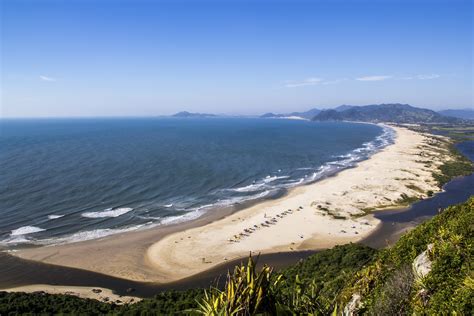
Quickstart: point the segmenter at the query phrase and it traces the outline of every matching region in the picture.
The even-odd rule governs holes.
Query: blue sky
[[[304,1],[140,1],[84,0],[80,1],[2,0],[1,4],[2,102],[0,115],[4,117],[85,116],[143,116],[168,114],[183,110],[231,114],[258,114],[269,111],[280,112],[331,107],[343,104],[404,103],[436,109],[473,107],[472,19],[473,1],[362,0]]]

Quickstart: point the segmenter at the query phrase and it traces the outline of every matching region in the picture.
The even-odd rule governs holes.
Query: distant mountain
[[[203,118],[212,117],[216,117],[218,116],[214,114],[200,113],[192,113],[185,111],[181,111],[183,112],[179,112],[173,115],[172,116],[172,117],[187,118]]]
[[[350,121],[373,122],[415,123],[455,123],[463,121],[457,118],[447,117],[432,110],[414,107],[407,104],[377,104],[379,105],[351,106],[341,111],[335,109],[325,110],[321,112],[312,119],[316,121],[337,121],[341,120]]]
[[[464,109],[450,109],[446,110],[438,111],[438,113],[444,116],[454,117],[464,119],[474,120],[474,108],[468,108]]]
[[[277,114],[269,112],[264,114],[259,117],[263,118],[282,118],[293,117],[297,117],[305,119],[311,119],[321,112],[321,110],[314,108],[304,112],[295,112],[283,114]]]
[[[339,112],[341,112],[352,108],[356,106],[350,105],[341,105],[333,109]]]

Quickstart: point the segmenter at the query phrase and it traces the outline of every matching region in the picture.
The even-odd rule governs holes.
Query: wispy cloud
[[[427,80],[436,79],[442,77],[438,74],[419,74],[421,75],[417,75],[401,77],[398,79],[405,80]]]
[[[428,75],[424,74],[426,75],[418,75],[414,78],[421,80],[425,80],[436,79],[440,77],[440,75],[436,74],[426,74]]]
[[[328,85],[337,84],[341,83],[345,81],[364,81],[368,82],[375,81],[382,81],[391,79],[396,80],[427,80],[436,79],[442,77],[438,74],[419,74],[404,77],[392,75],[379,75],[365,76],[354,78],[343,78],[328,80],[322,78],[314,77],[309,78],[299,81],[285,81],[285,87],[290,88],[300,87],[304,86],[323,85]]]
[[[321,78],[311,77],[313,78],[308,78],[304,80],[298,81],[286,81],[285,87],[290,88],[305,86],[318,85],[320,84],[325,85],[337,84],[347,80],[349,79],[345,78],[344,78],[332,80],[326,80]]]
[[[41,75],[40,74],[39,78],[44,81],[53,82],[57,80],[57,79],[52,77]]]
[[[323,80],[320,78],[307,78],[307,79],[300,81],[287,81],[285,85],[285,87],[290,88],[305,86],[315,85],[320,84]]]
[[[389,79],[393,78],[391,77],[393,76],[385,75],[378,75],[374,76],[368,76],[360,77],[356,78],[356,80],[361,81],[381,81]]]
[[[332,80],[324,81],[321,83],[325,85],[338,84],[349,79],[345,78],[341,78],[343,79],[338,79]]]

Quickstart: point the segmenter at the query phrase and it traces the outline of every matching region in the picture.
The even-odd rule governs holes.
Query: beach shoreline
[[[93,271],[131,280],[164,283],[176,281],[202,272],[252,253],[267,253],[325,249],[340,244],[359,241],[371,234],[379,226],[379,221],[369,214],[366,208],[371,207],[378,209],[394,206],[402,193],[425,197],[421,192],[413,192],[415,187],[426,191],[439,191],[431,175],[432,171],[450,155],[439,153],[440,148],[430,143],[433,136],[422,134],[398,127],[390,127],[396,130],[397,136],[394,144],[389,145],[366,160],[358,163],[356,167],[341,171],[336,175],[314,183],[290,189],[286,195],[275,199],[264,201],[238,211],[230,209],[223,213],[209,215],[191,222],[141,231],[118,234],[101,239],[61,245],[19,250],[11,254],[22,258]],[[274,223],[257,229],[237,242],[228,240],[243,231],[272,218],[279,219]],[[431,168],[424,166],[420,159],[420,155],[433,161]],[[207,254],[211,248],[214,255]],[[411,189],[406,187],[407,183],[411,184]],[[364,210],[357,206],[364,204]],[[281,214],[291,209],[287,214]]]
[[[404,128],[393,127],[398,135],[395,144],[389,145],[366,160],[358,163],[356,167],[344,170],[334,176],[309,185],[294,188],[282,199],[265,201],[206,226],[185,230],[169,235],[153,244],[147,251],[148,260],[156,270],[168,277],[160,281],[170,282],[199,273],[217,265],[252,254],[264,254],[287,251],[319,250],[350,242],[357,242],[365,238],[378,227],[381,222],[370,215],[370,211],[404,206],[402,202],[412,197],[421,198],[427,197],[426,191],[440,191],[432,177],[432,173],[443,161],[443,156],[439,157],[438,149],[429,144],[431,136],[420,134]],[[421,156],[429,157],[432,162],[431,167],[427,167]]]

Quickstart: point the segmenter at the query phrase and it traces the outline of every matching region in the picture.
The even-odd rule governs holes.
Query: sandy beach
[[[226,261],[252,254],[286,251],[330,248],[335,245],[358,241],[370,234],[377,226],[378,221],[369,215],[361,216],[371,210],[393,207],[401,203],[402,194],[409,196],[426,197],[427,190],[438,191],[437,185],[431,175],[434,167],[444,158],[438,153],[439,149],[428,144],[430,140],[425,136],[403,128],[395,128],[397,133],[396,142],[361,163],[355,168],[344,170],[337,175],[313,184],[296,188],[283,198],[264,202],[205,226],[183,231],[167,236],[150,247],[147,252],[150,262],[158,271],[167,272],[167,277],[164,281],[171,281],[195,274]],[[426,158],[433,162],[428,168],[425,162]]]
[[[89,270],[132,280],[165,283],[185,278],[237,258],[246,257],[251,251],[253,254],[328,248],[340,244],[359,241],[374,231],[379,223],[370,213],[374,210],[397,207],[406,204],[402,196],[425,198],[428,191],[440,191],[431,174],[443,161],[450,158],[448,151],[441,143],[442,138],[436,139],[431,135],[424,135],[401,127],[393,127],[396,132],[395,142],[353,168],[345,170],[334,176],[315,183],[294,188],[281,198],[264,201],[234,213],[213,214],[189,223],[115,235],[101,239],[69,244],[20,250],[12,253],[22,258]]]

